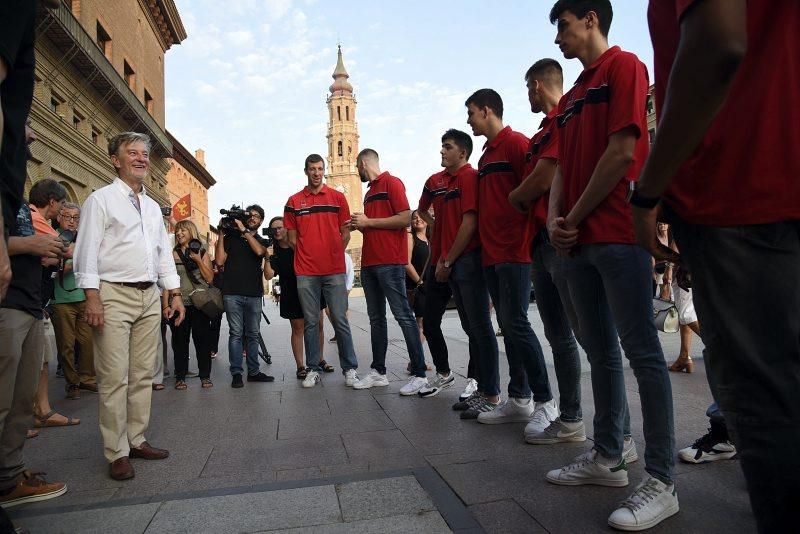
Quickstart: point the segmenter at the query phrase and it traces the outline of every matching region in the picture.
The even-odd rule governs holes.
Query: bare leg
[[[49,376],[49,364],[45,362],[40,373],[34,404],[34,414],[39,417],[43,417],[49,413],[52,409],[49,400],[48,384]],[[56,423],[67,424],[68,418],[60,414],[56,413],[47,419],[52,424]],[[73,424],[77,424],[80,420],[76,418],[72,418]]]
[[[291,331],[291,345],[294,358],[298,369],[303,368],[304,366],[303,339],[304,321],[301,317],[300,319],[290,319]]]

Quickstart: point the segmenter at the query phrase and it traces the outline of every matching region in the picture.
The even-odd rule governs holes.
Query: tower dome
[[[329,88],[331,93],[334,94],[338,92],[345,92],[353,94],[353,86],[348,81],[349,75],[344,66],[341,48],[341,44],[338,47],[338,58],[336,67],[332,76],[334,80],[333,84]]]

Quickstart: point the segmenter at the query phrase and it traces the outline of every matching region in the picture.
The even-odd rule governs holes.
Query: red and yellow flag
[[[182,220],[187,219],[191,216],[191,196],[192,195],[188,194],[178,200],[172,208],[172,215],[173,219],[177,222]]]

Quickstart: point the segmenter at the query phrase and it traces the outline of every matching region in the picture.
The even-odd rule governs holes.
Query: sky
[[[327,98],[340,42],[356,99],[360,149],[370,147],[380,152],[382,168],[403,180],[411,206],[415,207],[426,178],[440,169],[440,137],[449,127],[471,132],[466,122],[465,99],[478,88],[493,87],[504,98],[504,123],[529,136],[535,133],[542,116],[531,114],[524,79],[525,70],[535,61],[549,56],[562,62],[566,90],[581,71],[579,60],[565,60],[554,43],[555,29],[548,20],[551,0],[492,1],[460,0],[385,2],[304,0],[175,0],[189,37],[179,45],[172,47],[165,56],[167,129],[189,150],[205,149],[207,167],[218,183],[209,190],[209,219],[216,225],[220,208],[257,203],[265,209],[267,219],[281,214],[287,198],[307,184],[302,165],[307,154],[318,153],[327,158]],[[637,54],[652,74],[652,51],[646,21],[646,0],[615,0],[609,43]],[[473,138],[475,148],[469,162],[476,166],[485,139]]]

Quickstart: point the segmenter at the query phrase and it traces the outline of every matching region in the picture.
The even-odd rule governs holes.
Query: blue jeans
[[[553,354],[555,370],[559,388],[561,419],[567,422],[582,421],[580,378],[581,370],[580,356],[573,329],[577,329],[577,318],[570,297],[566,279],[563,272],[563,259],[559,257],[543,231],[534,243],[531,279],[538,309],[544,328],[545,336],[551,347]]]
[[[508,392],[509,397],[518,398],[530,398],[532,389],[535,402],[546,402],[552,399],[542,348],[531,326],[527,316],[531,284],[531,265],[520,263],[501,263],[485,268],[485,276],[490,295],[496,311],[499,324],[503,332],[510,377]]]
[[[223,299],[225,311],[229,327],[229,337],[228,344],[230,371],[232,375],[243,373],[243,351],[246,346],[248,375],[256,375],[260,370],[258,358],[259,348],[258,337],[260,326],[262,303],[262,297],[234,295],[224,295]]]
[[[298,295],[304,316],[304,341],[306,353],[306,365],[310,369],[321,373],[319,343],[320,295],[324,295],[330,314],[330,318],[334,328],[342,373],[358,367],[347,313],[348,307],[348,299],[344,274],[334,274],[315,276],[297,276]]]
[[[476,359],[475,365],[478,390],[489,396],[499,395],[498,345],[490,317],[488,293],[481,264],[480,250],[474,250],[459,257],[453,264],[449,282],[461,320],[462,327],[467,335],[470,343],[470,360]]]
[[[595,447],[603,456],[613,459],[622,457],[624,425],[627,408],[620,344],[629,360],[638,384],[643,416],[643,429],[646,442],[645,469],[651,475],[668,484],[672,482],[674,463],[674,428],[671,383],[654,322],[651,292],[652,265],[650,255],[639,246],[626,244],[590,244],[577,247],[572,258],[564,262],[570,295],[577,314],[579,337],[590,362],[593,393],[595,405],[594,430]]]
[[[419,333],[419,329],[407,299],[406,293],[404,265],[375,265],[361,268],[361,280],[365,295],[371,331],[371,340],[373,359],[371,367],[381,374],[386,374],[385,360],[388,344],[386,314],[386,304],[387,300],[394,317],[401,328],[410,358],[413,374],[418,377],[426,377],[426,369],[423,350]]]

